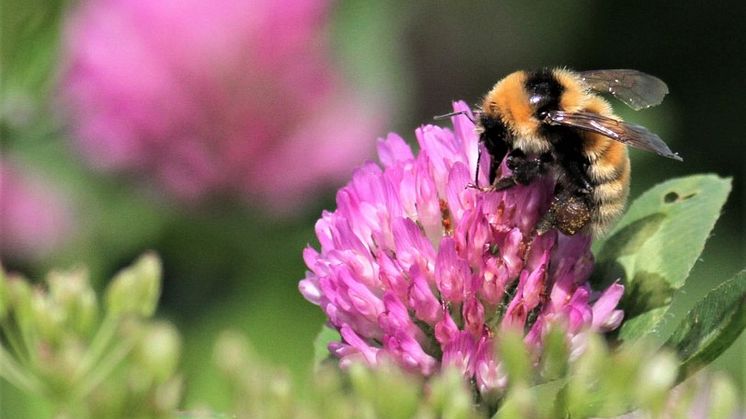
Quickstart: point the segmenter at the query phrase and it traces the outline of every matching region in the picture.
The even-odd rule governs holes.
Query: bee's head
[[[542,70],[532,72],[520,71],[512,73],[499,81],[485,97],[482,107],[484,118],[502,122],[507,133],[506,140],[515,148],[519,148],[528,153],[542,153],[548,151],[550,145],[541,132],[543,124],[540,113],[552,109],[556,109],[560,102],[564,87],[554,77],[551,70]],[[490,121],[483,121],[485,128]]]

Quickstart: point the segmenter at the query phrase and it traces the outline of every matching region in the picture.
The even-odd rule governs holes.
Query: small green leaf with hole
[[[665,344],[676,350],[682,363],[679,380],[682,380],[717,358],[737,339],[746,326],[746,269],[732,278],[726,281],[711,291],[691,309]]]
[[[625,296],[622,303],[626,319],[620,332],[620,338],[627,341],[636,339],[653,331],[669,308],[674,292],[682,286],[699,256],[731,189],[731,181],[714,175],[694,175],[665,182],[650,189],[633,202],[627,212],[605,241],[598,241],[594,246],[598,264],[592,280],[599,286],[621,278],[625,288]]]

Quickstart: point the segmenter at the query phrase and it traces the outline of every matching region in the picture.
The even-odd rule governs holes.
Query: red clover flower
[[[348,139],[372,135],[385,119],[385,107],[357,94],[333,59],[327,32],[332,3],[327,0],[238,1],[234,0],[86,0],[75,6],[66,22],[62,49],[65,65],[60,86],[78,149],[92,166],[108,171],[135,175],[186,202],[198,202],[216,194],[243,197],[290,212],[320,188],[346,178],[356,162],[369,157],[373,148],[370,143]],[[344,114],[346,123],[340,128],[339,117]]]
[[[503,389],[507,381],[495,349],[504,329],[517,329],[525,334],[524,340],[536,359],[541,353],[543,339],[552,324],[560,323],[566,329],[572,357],[582,351],[584,331],[608,331],[619,327],[624,313],[616,308],[624,288],[616,282],[602,292],[592,291],[588,279],[593,267],[590,237],[579,235],[568,237],[553,230],[538,236],[534,228],[551,201],[555,180],[547,176],[527,186],[517,186],[498,192],[483,191],[469,186],[474,181],[479,143],[471,119],[464,115],[453,116],[453,130],[425,124],[415,131],[420,150],[416,156],[402,138],[393,133],[379,142],[378,152],[383,168],[369,161],[355,172],[351,181],[336,194],[337,210],[323,213],[315,228],[322,249],[306,248],[303,255],[309,271],[298,287],[306,299],[322,308],[331,326],[338,330],[342,340],[328,345],[343,367],[359,358],[374,366],[388,358],[408,370],[427,376],[448,365],[456,365],[483,393]],[[487,185],[488,154],[482,153],[479,185]],[[454,103],[454,111],[470,113],[465,102]]]

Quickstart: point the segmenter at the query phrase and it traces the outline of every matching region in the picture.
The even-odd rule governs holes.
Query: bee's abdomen
[[[627,148],[624,144],[596,135],[592,136],[596,138],[588,138],[592,143],[586,143],[586,156],[590,163],[587,170],[589,179],[593,187],[592,196],[594,203],[594,209],[591,217],[590,226],[591,232],[595,235],[601,235],[609,229],[624,211],[629,190],[630,178],[630,164],[627,152]]]

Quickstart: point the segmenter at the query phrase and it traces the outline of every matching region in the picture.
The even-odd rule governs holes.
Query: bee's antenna
[[[436,120],[440,120],[448,118],[453,116],[462,115],[466,116],[472,123],[476,124],[476,122],[468,113],[468,111],[455,111],[453,112],[441,115],[434,116],[433,119]]]

